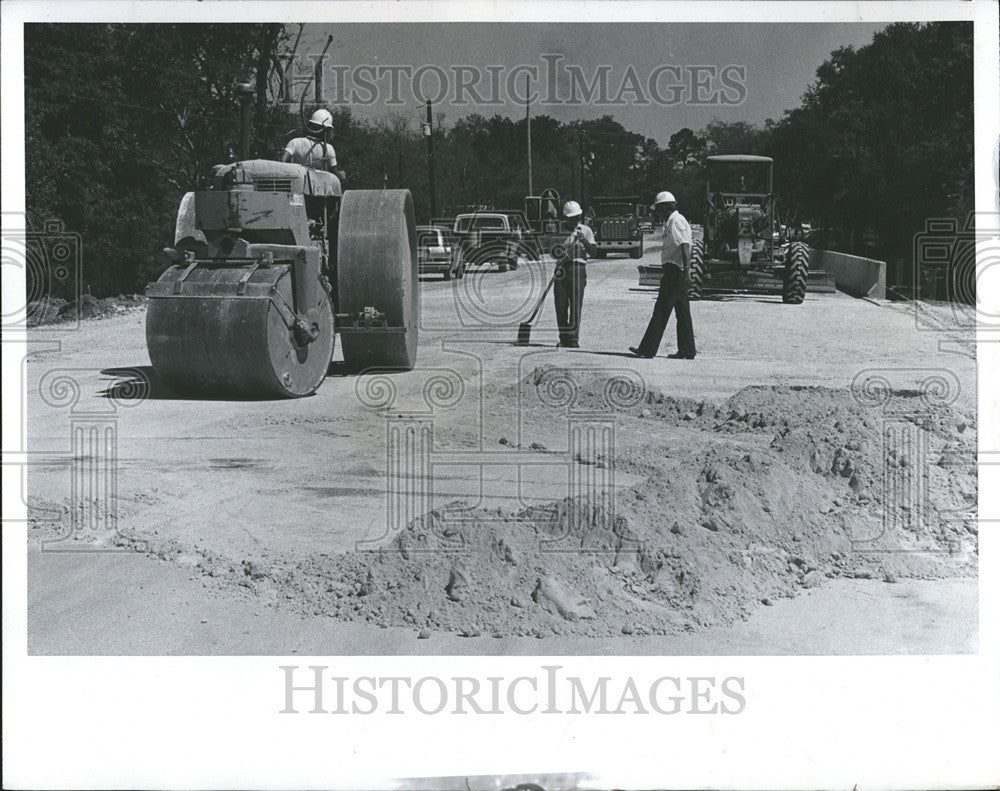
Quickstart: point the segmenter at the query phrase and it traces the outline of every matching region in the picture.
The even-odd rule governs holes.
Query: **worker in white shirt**
[[[333,135],[333,117],[326,109],[319,109],[313,113],[306,125],[306,134],[289,141],[278,157],[281,161],[290,162],[333,173],[343,182],[345,178],[344,171],[338,167],[336,152],[330,141]]]
[[[583,212],[578,202],[570,200],[564,204],[563,213],[571,229],[569,236],[552,251],[556,257],[555,279],[553,288],[556,316],[560,339],[559,346],[566,348],[579,348],[579,332],[583,297],[587,278],[586,271],[587,259],[596,251],[596,241],[592,229],[582,221]]]
[[[658,350],[671,313],[676,309],[677,329],[677,351],[666,356],[673,359],[694,359],[696,355],[695,340],[688,296],[692,245],[692,237],[690,225],[684,216],[677,210],[676,199],[668,190],[657,194],[652,208],[657,220],[663,223],[661,262],[662,272],[659,291],[652,315],[643,338],[638,347],[630,347],[630,351],[638,357],[653,358]]]

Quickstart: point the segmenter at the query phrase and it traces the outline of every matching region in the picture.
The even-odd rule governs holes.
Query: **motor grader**
[[[784,303],[801,304],[807,291],[836,291],[834,281],[826,271],[810,270],[809,248],[804,242],[785,238],[776,221],[776,198],[773,187],[773,161],[770,157],[747,155],[717,155],[708,157],[703,237],[693,241],[690,266],[689,299],[701,299],[705,288],[754,291],[780,291]],[[655,285],[659,283],[660,267],[640,267],[640,285]]]
[[[412,369],[416,361],[418,320],[418,266],[413,203],[409,190],[343,190],[337,175],[295,164],[253,158],[214,168],[210,188],[187,193],[180,204],[173,246],[164,250],[171,264],[157,281],[148,285],[147,346],[154,371],[172,388],[182,392],[231,394],[246,397],[299,397],[314,394],[327,374],[338,333],[345,363],[352,368]]]

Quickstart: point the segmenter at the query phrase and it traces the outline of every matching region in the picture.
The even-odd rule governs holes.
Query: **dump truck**
[[[596,251],[595,258],[605,258],[609,252],[628,253],[631,258],[638,259],[643,256],[643,233],[639,224],[638,196],[628,196],[624,197],[594,197],[589,210],[591,226],[595,236]]]
[[[689,299],[700,299],[705,288],[756,291],[778,291],[787,305],[802,303],[807,290],[831,292],[836,290],[833,278],[826,271],[810,270],[809,248],[805,242],[788,238],[776,219],[776,198],[773,186],[773,158],[750,155],[717,155],[706,158],[707,172],[703,237],[693,241],[690,269]],[[640,285],[658,285],[661,271],[660,267],[640,267]]]
[[[223,393],[246,397],[302,397],[314,393],[326,377],[338,334],[345,363],[352,368],[412,369],[416,361],[418,321],[418,264],[413,203],[409,190],[343,190],[337,175],[296,164],[254,158],[214,168],[209,188],[184,194],[179,209],[173,245],[163,250],[170,264],[157,281],[148,285],[146,338],[153,371],[170,387],[183,393]]]

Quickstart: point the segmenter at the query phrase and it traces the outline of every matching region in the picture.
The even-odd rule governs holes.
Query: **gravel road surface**
[[[925,305],[921,320],[900,304],[813,293],[798,307],[766,294],[714,294],[692,306],[699,351],[696,361],[671,360],[673,323],[657,359],[637,360],[626,352],[642,335],[656,292],[638,287],[637,263],[654,263],[659,250],[650,244],[643,262],[615,257],[590,264],[579,350],[558,350],[550,295],[526,348],[514,345],[515,331],[553,270],[551,262],[524,262],[515,272],[471,271],[461,280],[422,279],[420,352],[414,372],[353,374],[335,356],[330,375],[314,397],[287,401],[193,399],[174,396],[151,376],[144,338],[144,311],[36,330],[27,363],[28,445],[29,651],[43,654],[466,653],[935,653],[975,651],[978,637],[975,528],[947,515],[975,507],[975,471],[939,473],[931,482],[932,526],[906,528],[891,549],[924,559],[903,563],[851,552],[861,529],[875,542],[877,510],[888,508],[877,466],[885,380],[904,412],[930,415],[918,428],[939,460],[975,447],[975,338],[946,307]],[[581,482],[610,492],[615,546],[581,544],[573,560],[554,567],[536,546],[550,515],[579,495]],[[410,557],[391,563],[416,523],[434,534],[426,550],[456,536],[470,552],[503,552],[510,601],[487,603],[479,593],[499,586],[493,555],[443,567],[439,550],[423,575]],[[89,532],[71,532],[73,504],[90,514],[117,516]],[[623,544],[636,545],[635,563],[621,561]],[[488,537],[485,549],[463,532],[474,528]],[[753,558],[727,571],[735,552]],[[523,547],[516,525],[531,522]],[[616,553],[591,563],[591,550]],[[606,504],[592,519],[608,519]]]

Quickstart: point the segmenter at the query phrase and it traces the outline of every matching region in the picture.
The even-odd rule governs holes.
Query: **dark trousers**
[[[578,345],[582,303],[587,280],[585,264],[570,262],[557,265],[553,290],[557,324],[559,329],[560,343],[564,345]]]
[[[676,310],[678,352],[683,355],[692,356],[696,354],[694,335],[686,282],[681,268],[671,264],[664,264],[658,295],[653,312],[644,336],[638,348],[643,355],[654,356],[657,352],[672,311]]]

